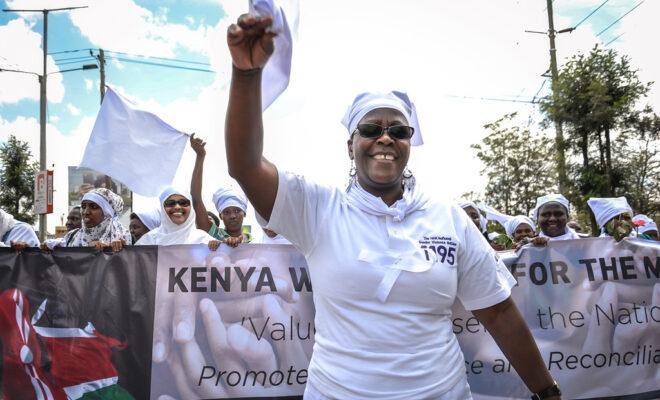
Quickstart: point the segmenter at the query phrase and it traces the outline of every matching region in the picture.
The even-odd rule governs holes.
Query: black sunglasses
[[[167,200],[163,203],[164,207],[173,207],[177,205],[177,204],[182,207],[187,207],[191,204],[189,200],[188,199],[172,200],[174,199],[170,200]]]
[[[358,124],[356,130],[361,137],[369,139],[376,139],[383,135],[383,133],[387,131],[389,136],[393,139],[398,140],[408,140],[414,135],[414,128],[406,125],[397,125],[385,127],[376,124],[366,123],[363,124]]]

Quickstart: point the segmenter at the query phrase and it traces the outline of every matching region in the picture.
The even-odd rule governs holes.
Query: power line
[[[536,98],[537,98],[541,91],[544,87],[545,83],[547,82],[547,78],[543,80],[542,83],[540,87],[532,99],[532,102],[535,102]]]
[[[105,57],[108,59],[112,59],[125,62],[142,64],[147,65],[165,67],[170,68],[187,70],[203,72],[207,72],[214,73],[215,71],[207,69],[189,67],[160,63],[130,59],[126,58],[116,57]]]
[[[77,60],[70,61],[58,63],[56,64],[59,66],[71,64],[80,63],[88,61],[96,61],[96,58],[92,57],[88,57]]]
[[[574,26],[574,29],[576,29],[584,22],[589,18],[607,3],[610,0],[606,0],[602,3],[579,22]]]
[[[175,62],[193,64],[199,65],[210,66],[210,63],[176,58],[158,57],[157,56],[141,55],[124,52],[108,50],[105,50],[105,52],[110,53],[133,57],[142,58],[147,58],[157,60]],[[47,53],[50,55],[66,54],[71,53],[86,51],[98,50],[94,48],[84,48],[82,49],[66,50],[62,51]],[[64,58],[55,61],[69,60]]]
[[[604,47],[606,47],[617,40],[625,34],[623,33],[621,33],[621,34],[617,36],[605,44]]]
[[[506,102],[523,103],[532,104],[536,104],[536,102],[534,101],[527,100],[507,99],[501,98],[485,97],[467,96],[449,95],[445,95],[445,97],[465,99],[483,100],[488,101]]]
[[[49,55],[54,55],[61,54],[78,52],[85,51],[94,50],[91,48],[85,48],[83,49],[67,50],[55,52],[51,52],[47,54]]]
[[[84,56],[71,57],[56,59],[54,59],[55,63],[59,63],[65,61],[69,61],[85,59],[91,57],[90,55],[86,55]]]
[[[171,58],[151,56],[131,54],[132,53],[121,52],[108,50],[104,50],[108,53],[111,53],[129,56],[141,58],[147,58],[159,60],[185,63],[201,65],[210,66],[210,63],[196,61],[179,59],[177,58]]]
[[[596,36],[597,37],[608,30],[614,25],[618,22],[637,8],[646,0],[642,0],[636,5],[620,17],[605,28],[599,32]]]

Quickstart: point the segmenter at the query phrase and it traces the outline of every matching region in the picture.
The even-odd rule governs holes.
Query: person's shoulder
[[[15,225],[11,228],[10,233],[16,235],[22,235],[26,234],[30,236],[31,237],[37,238],[37,235],[35,231],[32,226],[24,222],[20,221],[16,221]]]
[[[303,175],[287,171],[280,171],[279,174],[280,183],[284,183],[287,189],[294,189],[310,191],[318,193],[322,193],[322,192],[341,195],[346,193],[345,192],[336,187],[331,186],[326,184],[320,183],[313,179],[309,179]]]
[[[138,246],[141,245],[151,245],[156,244],[156,238],[159,232],[160,228],[161,227],[158,227],[152,230],[151,230],[143,235],[134,245]]]

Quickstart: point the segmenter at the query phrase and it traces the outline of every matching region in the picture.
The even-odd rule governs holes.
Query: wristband
[[[539,392],[532,395],[531,398],[533,400],[541,400],[549,398],[555,396],[561,396],[561,391],[559,386],[556,381],[553,381],[553,384],[549,387]]]

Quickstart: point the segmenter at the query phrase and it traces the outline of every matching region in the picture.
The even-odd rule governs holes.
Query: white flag
[[[278,33],[274,40],[274,52],[271,56],[262,73],[262,110],[265,110],[282,94],[289,84],[291,70],[293,43],[293,36],[295,36],[298,16],[298,6],[297,1],[292,3],[289,12],[293,14],[294,30],[293,35],[283,8],[277,5],[274,0],[249,0],[249,12],[261,16],[271,16],[273,20],[271,31]]]
[[[90,137],[80,166],[90,168],[103,173],[125,184],[134,192],[147,197],[157,196],[163,188],[171,184],[176,172],[188,139],[186,134],[175,129],[153,114],[140,109],[134,104],[108,88],[103,101]]]

